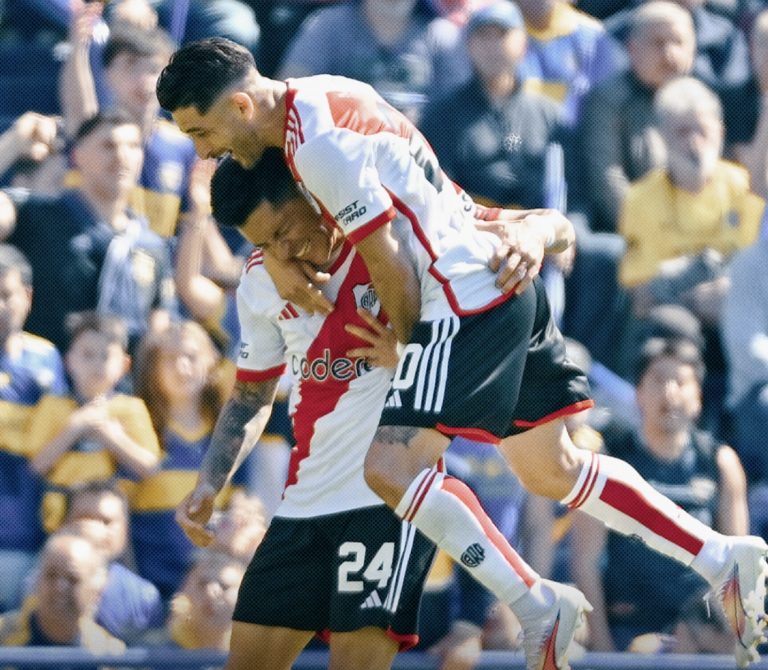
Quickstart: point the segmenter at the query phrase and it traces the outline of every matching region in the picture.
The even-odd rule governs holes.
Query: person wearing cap
[[[540,95],[526,92],[521,81],[527,42],[523,17],[517,5],[507,0],[499,0],[472,13],[465,28],[465,38],[473,69],[473,76],[467,83],[432,103],[426,108],[420,128],[434,149],[444,170],[476,200],[486,205],[518,208],[561,207],[564,196],[562,161],[554,157],[563,154],[559,143],[560,119],[557,104]]]
[[[369,83],[391,104],[416,123],[427,101],[452,89],[466,80],[470,73],[468,58],[462,46],[460,28],[447,18],[438,15],[423,3],[412,0],[361,0],[357,2],[346,2],[320,9],[303,23],[288,47],[278,73],[279,79],[320,74],[341,75]]]

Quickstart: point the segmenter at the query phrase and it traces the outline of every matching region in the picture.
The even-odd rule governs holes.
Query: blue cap
[[[521,12],[516,4],[508,0],[497,0],[489,4],[482,7],[471,14],[468,20],[466,28],[469,33],[480,26],[495,25],[509,30],[520,28],[524,28],[524,20]]]

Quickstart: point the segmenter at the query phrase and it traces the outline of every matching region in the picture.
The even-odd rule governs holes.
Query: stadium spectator
[[[752,67],[752,75],[746,83],[724,94],[726,131],[726,139],[734,145],[735,156],[750,172],[752,190],[763,198],[768,197],[768,10],[764,10],[755,17],[750,36],[750,51]]]
[[[125,647],[124,643],[111,635],[93,619],[107,579],[106,557],[84,537],[65,533],[56,533],[48,539],[41,553],[39,571],[32,595],[22,609],[7,613],[0,618],[0,644],[4,646],[69,646],[80,647],[100,655],[121,654]],[[88,670],[97,670],[95,666],[79,666]],[[63,663],[58,666],[64,670],[68,667]]]
[[[145,403],[138,398],[115,392],[116,386],[126,373],[129,365],[129,358],[126,352],[127,337],[124,323],[117,317],[88,312],[71,314],[67,323],[70,341],[65,354],[66,369],[71,381],[71,392],[66,396],[45,395],[36,408],[27,437],[34,470],[46,479],[47,485],[54,490],[46,493],[43,503],[43,521],[49,530],[60,524],[65,510],[65,501],[61,492],[89,481],[108,480],[117,476],[130,479],[139,479],[149,476],[158,465],[159,447]]]
[[[664,150],[656,129],[657,125],[653,101],[654,93],[670,79],[689,73],[693,65],[695,42],[692,19],[688,11],[673,2],[654,0],[633,10],[627,44],[630,68],[596,86],[585,98],[582,117],[578,127],[577,170],[582,170],[585,178],[580,194],[581,201],[572,205],[585,208],[592,230],[615,231],[621,206],[630,183],[663,164]]]
[[[179,589],[172,598],[170,615],[163,635],[150,637],[147,642],[152,646],[181,649],[206,649],[228,651],[232,625],[232,618],[241,581],[247,564],[238,558],[220,550],[206,549],[198,553],[189,568]]]
[[[4,567],[0,573],[0,612],[15,608],[21,603],[21,586],[24,576],[34,561],[44,539],[39,513],[43,483],[30,467],[28,444],[26,436],[31,416],[38,401],[46,393],[61,394],[67,388],[60,354],[50,342],[23,331],[23,326],[31,305],[32,295],[32,269],[23,254],[10,245],[0,243],[0,475],[0,564]]]
[[[126,111],[141,130],[145,155],[136,190],[131,194],[131,206],[147,217],[153,230],[165,237],[172,236],[179,216],[189,209],[188,189],[190,171],[196,159],[190,142],[170,123],[159,118],[154,88],[158,76],[173,50],[173,43],[165,32],[159,29],[147,30],[131,25],[119,25],[111,32],[101,55],[109,100],[100,101],[96,94],[93,69],[88,55],[91,33],[89,23],[76,14],[71,36],[72,50],[62,70],[60,90],[65,127],[70,135],[74,134],[84,121],[103,109],[118,108]],[[77,184],[76,175],[71,175],[70,183]],[[79,11],[88,11],[86,6]]]
[[[149,229],[145,219],[137,217],[128,206],[129,195],[134,188],[143,157],[139,127],[125,114],[116,111],[97,115],[82,125],[74,141],[71,158],[83,177],[78,188],[66,190],[54,199],[14,192],[10,194],[0,192],[0,237],[17,246],[28,258],[34,270],[33,285],[35,297],[27,323],[28,331],[51,340],[61,350],[66,344],[64,321],[69,312],[93,309],[121,316],[126,322],[132,343],[149,327],[151,319],[163,317],[175,309],[169,256],[163,240]],[[50,248],[57,249],[57,263],[50,263]]]
[[[583,97],[592,87],[619,70],[616,54],[617,46],[598,21],[574,7],[565,0],[517,0],[525,19],[528,36],[528,49],[526,57],[526,86],[551,98],[561,105],[564,121],[569,128],[575,126],[579,117]]]
[[[95,618],[96,622],[117,638],[131,645],[150,629],[163,625],[165,614],[163,603],[156,587],[127,567],[129,536],[128,502],[124,493],[112,482],[88,482],[70,491],[67,497],[66,511],[61,530],[84,536],[103,552],[108,562],[107,582],[101,596]]]
[[[728,535],[747,533],[749,525],[744,471],[734,449],[717,442],[712,435],[697,430],[695,426],[701,407],[702,360],[698,348],[690,341],[651,338],[642,346],[637,363],[637,395],[641,418],[641,428],[606,440],[606,451],[629,463],[655,487],[700,521]],[[589,616],[590,648],[600,650],[625,650],[633,638],[641,634],[669,632],[689,594],[706,586],[700,576],[666,557],[660,556],[635,540],[609,531],[584,515],[577,515],[574,521],[573,573],[577,581],[595,608]]]
[[[133,210],[146,216],[152,229],[164,238],[174,237],[179,227],[204,225],[210,214],[206,201],[195,194],[201,190],[192,180],[198,168],[192,143],[170,122],[159,116],[159,108],[154,89],[157,78],[173,49],[169,36],[160,29],[147,30],[131,25],[115,26],[104,46],[102,59],[108,94],[112,101],[97,101],[93,82],[95,73],[86,54],[91,32],[86,28],[73,27],[72,38],[74,49],[64,68],[61,81],[62,103],[68,128],[76,128],[81,120],[100,109],[115,106],[128,111],[133,120],[141,127],[145,156],[137,187],[131,194],[130,203]],[[234,258],[216,226],[207,225],[200,253],[201,280],[191,284],[179,267],[177,287],[182,306],[196,319],[204,323],[210,332],[221,339],[234,339],[227,332],[227,324],[232,322],[233,300],[225,301],[225,291],[236,286],[241,261]],[[77,184],[77,175],[72,174],[69,183]],[[212,302],[209,292],[219,288]],[[202,280],[207,280],[211,287],[201,285]]]
[[[193,487],[199,467],[208,448],[216,419],[233,382],[234,370],[221,356],[202,327],[193,320],[170,324],[166,329],[150,333],[140,345],[135,364],[136,392],[146,403],[161,446],[161,455],[158,469],[136,485],[130,496],[131,510],[131,534],[137,567],[140,574],[154,583],[167,601],[179,587],[195,549],[174,519],[176,507]],[[233,487],[247,487],[247,470],[244,466],[233,476]],[[231,488],[222,494],[217,506],[223,508],[232,492]]]
[[[729,287],[725,295],[720,324],[723,346],[728,366],[728,399],[733,425],[734,445],[743,461],[750,482],[755,485],[768,483],[768,453],[763,436],[768,420],[768,286],[765,269],[768,258],[768,239],[762,237],[752,245],[736,253],[728,266]],[[765,519],[764,509],[759,515],[761,519]]]
[[[702,0],[672,0],[690,13],[693,22],[696,45],[696,50],[691,74],[719,94],[729,88],[742,85],[749,77],[750,67],[747,41],[743,32],[729,17],[724,16],[709,2]],[[620,41],[625,42],[631,19],[631,10],[625,10],[610,18],[606,23],[608,30]],[[733,111],[738,114],[738,107]]]
[[[177,44],[181,44],[211,36],[224,36],[242,45],[255,55],[259,53],[259,48],[262,31],[256,19],[254,10],[249,3],[241,0],[186,0],[182,2],[175,0],[149,0],[150,4],[157,10],[161,26],[171,34]]]
[[[64,171],[66,167],[63,150],[64,141],[57,117],[41,115],[35,112],[26,112],[14,120],[10,127],[0,134],[0,175],[5,175],[4,183],[9,183],[13,186],[28,187],[31,191],[42,194],[55,193],[61,189]],[[46,180],[42,180],[39,175],[33,180],[32,175],[37,172],[45,172]]]
[[[620,280],[629,290],[634,312],[642,319],[653,306],[665,303],[683,305],[699,319],[705,339],[705,362],[707,369],[704,396],[703,425],[717,433],[723,428],[722,406],[725,392],[725,365],[718,329],[723,297],[728,285],[723,263],[733,252],[754,242],[758,236],[765,207],[764,201],[749,190],[749,178],[745,168],[721,160],[723,132],[721,107],[717,96],[701,82],[692,78],[680,78],[662,87],[657,96],[656,105],[660,130],[668,155],[666,169],[654,170],[630,186],[621,214],[620,229],[627,242],[627,251],[620,266]]]
[[[470,64],[462,42],[460,29],[446,18],[437,16],[415,0],[360,0],[320,9],[304,22],[290,45],[279,71],[280,78],[322,74],[343,75],[370,83],[392,105],[405,113],[413,120],[417,120],[427,100],[440,97],[469,78]],[[336,38],[340,35],[344,35],[343,41]]]
[[[540,95],[529,93],[521,86],[519,70],[526,51],[526,38],[522,16],[517,6],[507,0],[498,0],[471,14],[466,29],[466,42],[474,74],[467,83],[428,105],[419,125],[437,155],[444,170],[477,201],[487,205],[528,209],[546,207],[564,209],[564,192],[560,116],[557,104]]]
[[[232,494],[225,509],[220,512],[215,524],[215,533],[211,546],[238,558],[247,564],[253,556],[254,552],[263,538],[268,522],[265,506],[259,498],[242,490],[235,490]]]

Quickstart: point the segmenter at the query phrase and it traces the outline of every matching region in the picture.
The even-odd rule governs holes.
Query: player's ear
[[[254,110],[254,104],[252,98],[245,92],[241,91],[237,91],[231,95],[230,100],[240,115],[247,119],[252,117]]]

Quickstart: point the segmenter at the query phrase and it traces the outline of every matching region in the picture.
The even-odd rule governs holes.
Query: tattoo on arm
[[[390,444],[404,444],[406,448],[419,431],[419,428],[407,426],[380,426],[376,431],[375,441]]]
[[[223,487],[232,471],[238,466],[247,455],[253,445],[245,440],[249,422],[256,419],[259,423],[253,442],[260,436],[269,417],[276,392],[278,379],[261,382],[237,382],[231,397],[220,412],[208,450],[205,456],[201,470],[210,484],[218,491]]]

